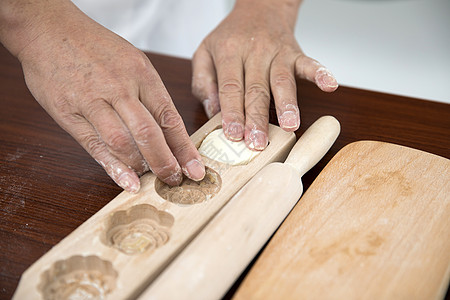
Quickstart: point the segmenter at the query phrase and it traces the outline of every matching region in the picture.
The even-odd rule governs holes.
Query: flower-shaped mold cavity
[[[114,247],[126,254],[133,255],[149,250],[153,250],[163,245],[169,240],[170,234],[170,229],[174,223],[174,219],[172,215],[164,211],[160,211],[153,206],[146,204],[140,204],[132,207],[126,211],[119,211],[113,214],[109,222],[106,233],[106,237],[107,245]]]
[[[204,179],[198,182],[185,177],[180,186],[170,186],[157,179],[155,182],[155,189],[160,196],[166,200],[178,204],[187,204],[187,205],[200,203],[210,199],[219,192],[221,185],[221,179],[219,174],[210,168],[206,167],[206,173]]]
[[[52,266],[41,275],[41,281],[38,288],[42,294],[44,300],[63,300],[82,299],[97,300],[106,299],[108,293],[112,292],[116,286],[117,273],[110,262],[103,260],[96,256],[73,256],[68,259],[55,262]]]

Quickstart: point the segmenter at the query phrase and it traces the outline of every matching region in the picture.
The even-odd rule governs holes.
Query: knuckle
[[[110,105],[115,108],[120,106],[119,105],[123,104],[123,102],[124,102],[126,98],[123,98],[118,95],[115,95],[109,98],[110,104]]]
[[[168,107],[168,105],[164,106],[162,106],[162,108],[158,115],[159,123],[162,129],[172,129],[176,128],[183,127],[183,122],[180,115],[171,107]]]
[[[102,101],[109,102],[111,106],[115,107],[121,103],[129,101],[133,98],[132,97],[130,93],[125,87],[121,86],[118,86],[114,88],[114,94],[110,95],[106,98],[107,100],[102,99]],[[92,103],[93,106],[97,103]]]
[[[242,94],[243,92],[243,88],[242,84],[239,80],[235,79],[225,79],[221,84],[219,89],[221,94],[225,95],[230,94]]]
[[[54,101],[53,106],[56,113],[63,115],[68,115],[72,113],[73,111],[72,106],[66,98],[59,98]]]
[[[126,52],[123,56],[125,57],[122,66],[122,68],[128,72],[128,73],[137,74],[140,76],[144,76],[152,79],[154,76],[154,70],[153,66],[147,56],[141,50],[136,49]],[[121,70],[117,72],[121,72]]]
[[[263,55],[269,53],[273,53],[277,52],[278,48],[276,44],[275,45],[274,40],[269,37],[263,36],[255,37],[255,39],[259,42],[253,43],[251,45],[251,51],[258,55]]]
[[[146,144],[151,140],[152,140],[155,133],[155,127],[150,124],[140,124],[135,130],[135,132],[136,142],[142,145],[142,144]]]
[[[144,70],[148,68],[151,64],[148,58],[143,52],[138,50],[128,57],[130,59],[131,63],[131,65],[135,68]]]
[[[222,39],[217,41],[214,45],[214,51],[215,55],[214,56],[217,63],[218,64],[226,64],[230,62],[231,61],[235,61],[236,59],[236,54],[243,43],[243,42],[238,39],[233,38],[229,38],[227,39]]]
[[[88,135],[82,138],[82,144],[84,144],[87,150],[91,155],[91,156],[95,158],[100,157],[102,153],[104,150],[104,145],[102,141],[100,140],[98,136],[90,135]]]
[[[227,50],[221,50],[216,56],[215,61],[217,66],[228,66],[234,63],[236,59],[236,53],[235,55],[236,50],[231,51],[227,52]]]
[[[252,83],[254,84],[250,84],[246,90],[245,97],[249,99],[249,100],[256,99],[262,99],[260,98],[266,99],[270,99],[270,94],[267,87],[264,84],[260,83]]]
[[[183,143],[178,143],[173,150],[175,155],[184,155],[188,154],[192,152],[192,148],[190,144],[186,142],[181,142]]]
[[[235,52],[235,51],[238,47],[240,43],[238,39],[234,38],[224,38],[226,39],[221,39],[217,41],[216,42],[216,49],[223,53],[228,53]]]
[[[107,101],[102,98],[96,98],[86,101],[85,100],[82,104],[82,109],[81,107],[82,112],[88,116],[95,116],[101,113],[101,112],[104,108],[103,104]]]
[[[130,139],[128,135],[124,133],[117,133],[117,132],[107,137],[104,141],[108,147],[114,150],[120,150],[125,148],[129,146],[130,144]]]
[[[284,87],[287,85],[295,86],[296,84],[294,77],[289,73],[285,72],[281,72],[283,73],[276,74],[274,77],[274,86],[277,87]]]

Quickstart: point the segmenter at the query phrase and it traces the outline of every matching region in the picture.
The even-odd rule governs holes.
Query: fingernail
[[[323,80],[326,85],[331,88],[334,88],[338,86],[338,84],[336,80],[333,76],[328,75],[324,77]]]
[[[136,180],[128,173],[125,173],[121,174],[118,180],[118,184],[125,190],[132,193],[136,193],[138,192],[140,188],[140,184],[138,180],[136,183]]]
[[[315,79],[317,84],[318,84],[321,89],[328,89],[332,88],[333,89],[338,87],[338,84],[332,73],[327,69],[322,67],[317,70]]]
[[[260,151],[264,150],[268,143],[268,138],[265,133],[259,130],[253,129],[250,133],[248,137],[249,142],[247,146],[251,149]]]
[[[205,166],[199,160],[195,159],[193,159],[187,163],[185,168],[183,168],[183,170],[186,176],[187,176],[193,180],[198,181],[203,179],[205,175]]]
[[[293,111],[286,111],[280,116],[279,117],[279,121],[280,127],[284,128],[285,129],[298,129],[300,121],[298,115],[298,113]]]
[[[202,101],[203,106],[206,114],[208,118],[209,119],[210,119],[214,116],[211,101],[210,99],[206,99]]]
[[[233,141],[241,141],[244,135],[244,130],[242,125],[236,122],[230,122],[226,128],[226,134],[229,139]]]

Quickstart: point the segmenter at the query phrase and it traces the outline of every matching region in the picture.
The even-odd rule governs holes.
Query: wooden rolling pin
[[[321,159],[333,144],[340,131],[340,124],[334,117],[326,116],[316,121],[301,137],[290,153],[285,163],[272,163],[265,167],[252,178],[213,219],[189,245],[165,270],[141,296],[140,299],[217,299],[223,296],[244,269],[270,237],[299,199],[303,190],[301,177]]]

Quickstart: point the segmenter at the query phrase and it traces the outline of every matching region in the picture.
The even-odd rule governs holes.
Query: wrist
[[[241,10],[254,13],[259,16],[266,17],[270,17],[277,16],[281,20],[285,21],[290,28],[294,31],[295,24],[297,19],[298,13],[302,0],[236,0],[236,4],[233,10]]]
[[[50,32],[60,30],[63,26],[67,26],[70,20],[75,16],[74,12],[81,13],[70,1],[44,1],[29,1],[14,0],[10,1],[0,1],[0,42],[16,57],[21,61],[21,54],[26,48],[32,44],[42,36],[48,35]]]

